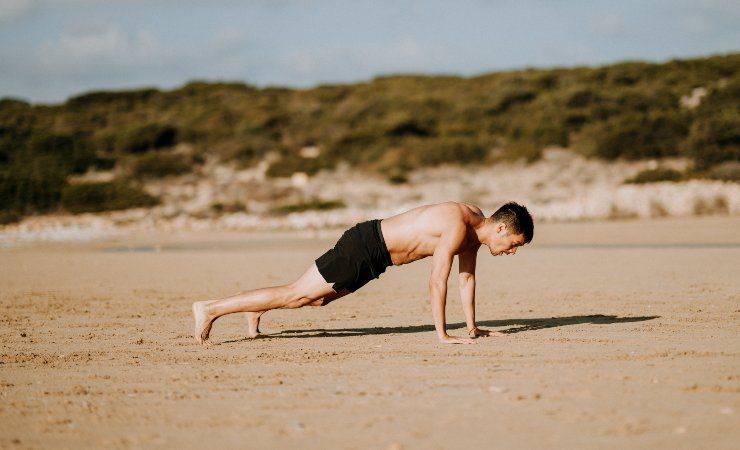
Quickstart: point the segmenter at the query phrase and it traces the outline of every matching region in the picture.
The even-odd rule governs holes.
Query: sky
[[[242,81],[259,86],[309,87],[321,84],[358,82],[382,75],[405,73],[446,74],[468,76],[492,71],[532,67],[597,65],[627,60],[658,61],[740,51],[740,1],[706,0],[327,0],[0,0],[0,97],[22,98],[37,103],[59,102],[83,92],[144,87],[174,88],[192,80]]]

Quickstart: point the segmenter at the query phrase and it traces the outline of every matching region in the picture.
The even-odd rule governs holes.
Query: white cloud
[[[242,46],[247,43],[248,35],[244,29],[231,26],[227,26],[219,29],[215,34],[213,41],[214,47],[218,50],[224,50]]]
[[[242,79],[258,84],[283,84],[303,86],[326,82],[352,82],[383,74],[416,72],[469,74],[500,68],[546,65],[595,64],[631,57],[652,59],[736,50],[740,35],[740,2],[736,0],[662,0],[640,4],[633,2],[566,0],[479,0],[453,3],[440,0],[363,0],[356,2],[301,0],[216,0],[207,4],[201,0],[0,0],[0,31],[6,32],[0,42],[0,95],[26,95],[36,99],[57,99],[80,90],[149,85],[172,86],[193,78]]]
[[[617,14],[607,14],[595,20],[591,25],[591,29],[596,33],[609,36],[615,36],[625,31],[625,23],[623,17]]]
[[[130,33],[126,33],[113,24],[102,24],[65,32],[57,39],[44,42],[38,52],[37,60],[41,69],[56,73],[106,72],[112,70],[157,66],[163,64],[166,59],[166,53],[152,33],[142,30]]]
[[[27,14],[35,7],[35,0],[0,0],[0,23],[9,23],[17,20],[23,17]]]
[[[390,43],[369,43],[353,45],[340,45],[328,48],[305,51],[292,52],[281,59],[281,65],[285,66],[285,73],[293,79],[284,81],[305,84],[306,80],[328,80],[348,77],[355,78],[360,74],[365,77],[380,74],[434,70],[435,55],[439,56],[442,52],[438,49],[426,48],[410,37],[404,37]]]
[[[693,0],[682,2],[679,9],[677,22],[683,31],[694,33],[703,33],[727,30],[737,31],[740,20],[740,2],[732,0]]]

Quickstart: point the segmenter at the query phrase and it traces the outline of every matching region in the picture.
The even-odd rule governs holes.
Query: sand
[[[357,293],[324,307],[269,312],[262,320],[267,339],[247,340],[245,315],[228,315],[214,324],[211,349],[202,349],[192,340],[190,302],[291,281],[341,234],[341,229],[318,233],[204,233],[122,236],[92,243],[31,245],[0,250],[0,336],[0,448],[195,448],[199,447],[280,448],[737,448],[740,436],[740,218],[707,218],[540,225],[533,245],[512,256],[494,258],[479,252],[477,309],[478,325],[505,332],[503,337],[480,339],[478,345],[446,346],[436,342],[426,290],[429,260],[391,269]],[[455,276],[451,280],[448,317],[452,334],[464,334]]]

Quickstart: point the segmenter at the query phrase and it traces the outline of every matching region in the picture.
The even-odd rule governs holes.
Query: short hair
[[[511,233],[524,235],[525,243],[530,243],[533,237],[534,226],[532,217],[526,207],[514,202],[508,202],[502,206],[491,215],[492,220],[496,222],[501,222],[505,224],[509,232]]]

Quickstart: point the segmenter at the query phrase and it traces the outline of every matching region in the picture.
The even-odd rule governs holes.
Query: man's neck
[[[474,232],[475,232],[479,242],[482,244],[487,244],[488,242],[490,233],[489,230],[492,225],[489,218],[484,218],[486,219],[481,220],[478,224],[474,226]]]

